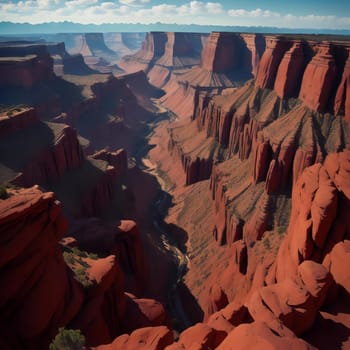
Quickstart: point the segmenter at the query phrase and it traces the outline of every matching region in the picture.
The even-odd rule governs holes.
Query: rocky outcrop
[[[140,70],[144,70],[147,74],[149,70],[158,59],[164,55],[165,49],[165,44],[167,40],[167,36],[165,32],[151,32],[146,34],[146,37],[143,43],[141,48],[138,52],[133,55],[123,57],[121,61],[119,62],[119,66],[127,72],[130,73],[136,72]]]
[[[319,44],[318,49],[316,54],[306,68],[302,81],[299,97],[310,109],[317,111],[324,112],[327,106],[331,94],[334,87],[333,87],[336,77],[337,69],[335,60],[332,54],[330,45],[328,42],[323,44]]]
[[[0,61],[0,86],[23,87],[21,88],[29,89],[41,82],[47,81],[54,78],[53,67],[53,61],[49,54],[46,53],[41,55],[26,55],[15,57],[3,57]]]
[[[45,348],[60,326],[71,322],[78,313],[83,304],[84,298],[83,290],[69,271],[63,259],[62,254],[57,243],[67,229],[67,223],[62,215],[59,202],[55,201],[53,193],[43,193],[36,187],[11,193],[10,198],[0,201],[0,223],[1,231],[6,235],[2,237],[0,248],[2,252],[0,265],[1,269],[0,277],[1,283],[1,322],[3,326],[0,332],[5,336],[11,348],[19,347],[24,343],[29,347]],[[36,315],[35,319],[31,318],[34,313]]]
[[[139,294],[144,287],[147,279],[147,271],[143,253],[140,232],[135,222],[126,220],[122,220],[119,224],[111,224],[104,222],[101,219],[92,218],[88,219],[83,219],[72,222],[69,235],[75,237],[78,243],[78,246],[87,251],[96,253],[102,256],[112,254],[116,255],[125,274],[126,280],[126,290],[135,294]]]
[[[105,160],[108,164],[114,167],[116,174],[117,177],[119,178],[126,174],[128,166],[128,162],[127,153],[124,149],[119,149],[113,152],[110,152],[105,149],[92,154],[94,155],[90,156],[95,159]]]
[[[216,72],[225,72],[236,69],[243,63],[239,61],[241,56],[238,53],[242,54],[239,47],[244,48],[243,41],[240,36],[230,33],[212,32],[203,51],[201,59],[201,67],[206,70]],[[244,56],[244,50],[243,53]]]
[[[134,53],[135,50],[133,50],[129,47],[127,45],[125,41],[125,37],[123,36],[127,33],[103,33],[105,45],[112,50],[116,53],[117,53],[120,58],[126,55],[130,55]],[[129,34],[133,34],[135,33],[131,33]]]
[[[258,71],[255,82],[256,86],[261,88],[265,88],[272,89],[274,85],[276,78],[277,71],[282,59],[286,52],[290,47],[291,43],[287,41],[274,36],[266,36],[266,49],[261,59],[259,66]]]
[[[302,47],[302,43],[299,41],[294,41],[292,46],[284,55],[281,61],[277,71],[276,78],[274,84],[274,89],[278,95],[283,98],[286,97],[296,97],[298,94],[301,78],[303,71],[305,59],[304,54]]]
[[[89,217],[97,216],[101,215],[108,204],[113,198],[113,192],[116,176],[117,178],[117,173],[114,167],[107,165],[101,172],[97,178],[92,185],[92,187],[87,189],[83,196],[81,200],[81,215]]]
[[[150,327],[157,327],[166,324],[166,318],[167,316],[164,308],[161,303],[151,299],[137,298],[133,295],[128,293],[126,295],[126,313],[128,316],[123,322],[123,332],[130,334],[134,330],[139,328]]]
[[[16,185],[27,187],[37,184],[44,184],[56,182],[60,179],[67,170],[80,168],[84,160],[82,149],[77,138],[77,135],[75,130],[68,126],[63,126],[52,145],[48,145],[48,148],[37,154],[36,154],[34,159],[28,159],[28,164],[21,170],[21,174],[13,181]]]
[[[269,326],[262,322],[253,322],[255,323],[241,325],[231,332],[228,336],[217,349],[220,350],[234,350],[238,349],[240,350],[254,348],[258,343],[261,348],[278,349],[287,348],[291,350],[315,350],[316,348],[304,341],[296,337],[292,334],[285,335],[281,329],[277,330],[269,328]]]
[[[83,45],[81,51],[84,57],[85,56],[93,56],[101,52],[101,51],[108,54],[115,54],[112,50],[107,47],[104,41],[103,33],[85,33],[83,37]]]
[[[331,276],[325,267],[312,261],[304,261],[298,268],[297,275],[292,278],[285,279],[281,282],[260,289],[254,293],[248,302],[248,308],[251,315],[255,321],[265,322],[270,328],[278,330],[281,323],[298,336],[311,328],[315,321],[318,309],[323,305],[328,290],[331,284],[332,280]]]
[[[170,32],[166,33],[167,39],[165,46],[164,54],[157,60],[156,64],[162,66],[169,67],[172,69],[184,68],[199,64],[201,51],[202,51],[202,42],[201,40],[202,34],[198,33],[193,33]]]
[[[134,223],[128,221],[122,222],[112,235],[103,234],[93,236],[88,233],[88,240],[84,237],[85,245],[100,246],[107,242],[115,242],[108,246],[108,252],[103,259],[87,253],[62,241],[63,256],[58,242],[67,229],[67,222],[62,214],[60,203],[56,200],[52,192],[43,193],[36,186],[28,189],[8,190],[8,198],[4,200],[0,199],[0,229],[5,235],[0,243],[1,258],[0,263],[1,269],[0,280],[3,287],[0,292],[1,325],[0,338],[6,337],[6,343],[11,348],[46,348],[61,326],[72,329],[80,329],[85,336],[88,346],[111,343],[116,336],[124,331],[133,331],[136,327],[150,325],[155,327],[165,323],[166,317],[163,306],[153,300],[137,298],[131,295],[124,294],[124,271],[143,268],[141,244],[135,241],[135,234],[140,241],[140,236]],[[167,329],[167,336],[160,336],[160,345],[166,339],[162,349],[173,341],[172,333]],[[156,327],[149,330],[154,336],[166,327]],[[134,316],[124,323],[127,313]],[[118,256],[109,254],[113,249]],[[37,316],[32,320],[33,312]]]
[[[202,34],[192,33],[176,33],[170,32],[166,34],[167,40],[166,40],[164,53],[154,64],[147,74],[149,78],[150,83],[158,87],[162,87],[169,81],[173,71],[181,70],[190,68],[200,63],[200,57],[202,49],[202,39],[201,41]]]
[[[256,76],[261,58],[265,50],[266,45],[264,36],[260,34],[241,34],[241,36],[245,42],[248,49],[248,51],[243,59],[244,63],[255,78]]]
[[[203,34],[195,33],[159,32],[152,32],[147,34],[141,49],[133,55],[123,57],[120,63],[121,67],[129,73],[141,70],[145,71],[151,84],[158,87],[163,87],[167,84],[171,77],[173,72],[190,68],[199,64],[202,47],[202,38]]]
[[[290,222],[286,239],[282,244],[277,257],[276,268],[276,281],[282,280],[289,276],[294,275],[298,266],[302,261],[311,259],[321,263],[326,253],[329,252],[336,243],[344,239],[349,226],[349,221],[346,217],[345,213],[349,205],[349,193],[347,193],[347,187],[343,187],[349,177],[349,173],[347,169],[349,150],[339,154],[332,154],[327,157],[324,166],[318,164],[306,169],[293,188],[293,204]]]
[[[168,148],[170,152],[177,155],[181,159],[181,163],[184,171],[186,175],[186,179],[185,184],[189,185],[209,178],[211,174],[213,163],[212,157],[199,157],[199,156],[193,159],[190,153],[189,155],[183,148],[181,144],[173,135],[170,130],[170,138]]]
[[[4,110],[0,115],[0,137],[12,133],[17,132],[28,127],[34,123],[38,122],[38,116],[33,108],[21,107],[16,108],[18,109],[12,109]]]
[[[200,66],[193,68],[189,71],[176,77],[177,81],[187,82],[192,86],[196,86],[207,89],[214,88],[218,88],[238,86],[252,77],[251,68],[242,59],[250,54],[248,48],[242,38],[238,34],[230,33],[224,33],[212,32],[202,52]]]
[[[146,33],[128,32],[130,33],[104,33],[104,40],[107,46],[119,55],[120,58],[126,55],[130,55],[134,53],[141,48],[143,42],[145,38]]]
[[[178,72],[168,84],[164,88],[167,93],[161,101],[165,106],[173,111],[181,118],[192,118],[198,105],[198,97],[202,94],[220,95],[225,88],[232,87],[238,87],[255,75],[258,63],[265,47],[263,37],[259,35],[255,36],[242,35],[231,33],[221,33],[216,32],[211,33],[202,51],[200,66],[192,68],[186,72]]]
[[[125,334],[120,336],[114,340],[111,344],[98,346],[99,347],[89,348],[92,350],[115,350],[119,349],[132,350],[163,350],[169,345],[173,342],[173,335],[170,329],[164,326],[158,327],[148,327],[139,329],[130,334],[131,335]]]
[[[121,80],[125,82],[125,83],[136,96],[142,96],[143,102],[147,98],[157,98],[161,97],[164,93],[162,90],[157,88],[151,84],[148,77],[143,70],[138,72],[126,74],[118,77]]]
[[[71,55],[63,57],[61,62],[63,66],[62,73],[65,74],[80,74],[80,75],[96,73],[97,72],[87,66],[82,55],[81,54],[77,54],[75,55]],[[56,66],[56,62],[55,60],[55,64]]]
[[[323,112],[334,111],[335,115],[346,115],[345,111],[346,101],[347,68],[346,61],[348,57],[348,44],[344,42],[317,42],[309,40],[298,40],[287,37],[278,37],[266,36],[267,47],[263,57],[259,65],[258,73],[256,79],[256,86],[263,88],[274,89],[280,98],[298,97],[307,106],[312,110],[318,112]],[[337,93],[335,101],[333,100],[335,93]]]
[[[341,81],[338,87],[335,100],[334,111],[335,115],[344,115],[349,124],[350,122],[350,48],[347,48],[347,58],[342,76]]]

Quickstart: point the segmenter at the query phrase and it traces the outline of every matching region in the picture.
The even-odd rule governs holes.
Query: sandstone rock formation
[[[127,33],[104,33],[104,40],[107,46],[115,52],[121,57],[135,53],[141,46],[143,41],[145,37],[145,33],[129,32]]]
[[[186,287],[193,291],[208,321],[210,314],[232,302],[248,306],[248,316],[241,323],[256,321],[239,329],[257,331],[257,338],[243,340],[248,342],[259,339],[267,346],[276,346],[280,337],[285,346],[311,348],[311,345],[296,338],[317,327],[320,317],[324,313],[326,300],[333,300],[337,292],[342,300],[347,287],[336,258],[334,270],[341,287],[334,285],[332,273],[332,248],[336,249],[340,256],[346,256],[346,244],[341,243],[346,235],[348,225],[343,213],[348,210],[348,197],[344,194],[348,152],[350,142],[349,127],[345,119],[348,50],[346,42],[323,43],[306,38],[265,36],[266,50],[255,67],[256,79],[238,88],[206,91],[203,85],[192,91],[190,81],[180,83],[185,108],[175,106],[176,91],[168,92],[162,101],[181,118],[167,125],[170,142],[168,150],[182,163],[188,189],[183,190],[198,208],[191,210],[185,196],[181,194],[171,217],[178,225],[184,225],[189,233],[189,248],[200,256],[191,258],[191,264],[203,264],[202,268],[192,265],[184,278]],[[214,215],[204,219],[199,213],[208,206],[200,202],[208,182],[198,183],[208,177],[210,172],[210,190],[212,194]],[[202,177],[196,175],[197,164],[212,161],[212,168]],[[309,88],[314,70],[321,70],[317,77],[323,77],[316,87]],[[186,349],[191,345],[178,343],[169,348]],[[252,47],[252,37],[241,35],[242,39]],[[238,344],[223,341],[225,348],[235,348]],[[208,238],[211,234],[220,247],[215,248]],[[202,227],[213,221],[213,232]],[[343,184],[337,185],[334,179],[337,173],[341,174],[338,179]],[[340,317],[338,321],[347,328],[347,321]],[[227,255],[221,250],[227,244]],[[316,344],[314,332],[311,344]],[[204,274],[205,268],[212,272]],[[211,52],[208,45],[205,52]]]
[[[173,342],[173,336],[171,331],[165,326],[159,327],[148,327],[139,329],[130,334],[131,335],[126,334],[122,335],[114,340],[111,344],[107,345],[103,345],[96,347],[90,349],[92,350],[116,350],[122,348],[126,350],[135,350],[139,349],[150,350],[164,350],[166,346]]]
[[[336,77],[337,70],[336,69],[336,64],[331,51],[330,45],[326,43],[327,44],[320,45],[316,54],[306,68],[303,78],[299,96],[302,101],[310,108],[317,111],[325,111],[333,87],[333,83]]]
[[[19,107],[19,108],[2,112],[0,119],[0,136],[4,136],[4,135],[19,131],[28,127],[32,124],[38,122],[38,117],[33,108]]]
[[[200,58],[202,47],[202,34],[190,33],[156,32],[152,32],[147,34],[141,50],[133,55],[123,57],[120,63],[121,67],[128,72],[135,72],[141,69],[147,73],[150,83],[158,87],[164,87],[171,78],[173,72],[190,68],[200,63]]]
[[[0,51],[1,60],[0,65],[0,86],[6,86],[21,87],[28,89],[41,82],[53,79],[54,76],[53,71],[53,61],[46,49],[45,45],[23,45],[11,46],[4,44],[0,44]]]
[[[82,306],[84,298],[83,290],[75,280],[65,264],[57,243],[67,228],[67,223],[62,215],[60,205],[54,198],[53,193],[41,193],[37,187],[13,193],[8,200],[0,200],[1,210],[0,229],[8,238],[1,243],[2,256],[1,263],[1,285],[5,287],[1,289],[2,323],[7,328],[2,328],[1,332],[11,348],[18,347],[21,342],[42,347],[50,341],[50,337],[54,336],[59,325],[72,321]],[[20,312],[16,305],[21,305]],[[36,315],[35,319],[31,318],[34,313]],[[38,309],[39,304],[44,306]]]
[[[98,159],[106,161],[109,165],[113,166],[117,175],[118,179],[119,178],[126,174],[128,167],[127,161],[128,163],[127,155],[126,151],[123,149],[116,150],[115,152],[108,152],[106,149],[99,151],[92,155],[91,157],[95,159]]]
[[[67,229],[67,222],[62,214],[60,203],[55,198],[52,192],[42,193],[37,186],[28,189],[8,190],[9,198],[0,201],[1,212],[0,219],[1,230],[7,237],[0,245],[2,253],[0,278],[4,287],[1,291],[1,339],[6,335],[6,344],[11,348],[22,348],[21,344],[26,343],[25,348],[45,348],[62,324],[68,327],[81,329],[86,336],[87,346],[110,342],[125,329],[129,331],[146,324],[154,326],[164,324],[166,315],[162,306],[157,302],[146,299],[138,299],[124,294],[124,269],[129,269],[119,262],[126,257],[109,255],[104,258],[98,258],[65,245],[63,256],[58,242]],[[124,222],[119,230],[131,231],[136,229],[134,223]],[[125,313],[133,313],[134,322],[124,322]],[[172,334],[168,331],[166,346],[172,342]],[[99,242],[100,238],[95,236],[95,242]],[[126,240],[122,235],[118,240]],[[134,310],[140,310],[139,316]],[[161,333],[154,329],[155,334]],[[37,308],[44,303],[44,307]],[[31,317],[36,314],[35,320]],[[21,305],[20,311],[17,305]],[[116,251],[120,254],[118,247]],[[131,245],[128,249],[133,249]]]
[[[151,32],[146,34],[146,37],[143,43],[141,48],[138,52],[133,55],[123,57],[119,63],[120,67],[129,73],[132,73],[141,70],[145,70],[147,73],[151,65],[164,54],[165,50],[165,44],[167,40],[166,33],[162,32]]]

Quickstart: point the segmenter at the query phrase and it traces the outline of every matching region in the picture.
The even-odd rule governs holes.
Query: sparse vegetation
[[[272,249],[271,248],[270,240],[266,237],[263,241],[264,247],[268,250]]]
[[[4,105],[0,105],[0,115],[3,114],[9,117],[10,117],[19,112],[28,108],[29,107],[23,104],[19,104],[17,105],[6,106]]]
[[[89,258],[95,260],[99,258],[97,254],[92,253],[88,253],[79,249],[75,247],[71,248],[69,247],[65,247],[65,251],[63,252],[63,256],[65,261],[69,266],[74,273],[75,278],[84,288],[88,288],[92,286],[93,282],[88,278],[87,269],[91,266],[83,258]]]
[[[278,226],[277,231],[280,236],[284,235],[284,232],[285,234],[287,228],[284,226]]]
[[[80,330],[66,329],[64,327],[60,327],[58,333],[52,342],[49,347],[50,350],[81,350],[85,349],[85,338],[83,334],[82,334]]]

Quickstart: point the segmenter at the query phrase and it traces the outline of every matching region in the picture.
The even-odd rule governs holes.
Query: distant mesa
[[[202,47],[205,40],[206,35],[194,33],[151,32],[147,34],[142,46],[141,50],[133,55],[124,57],[119,64],[128,72],[132,72],[140,70],[144,70],[147,74],[151,83],[158,87],[163,87],[170,79],[172,72],[175,71],[187,69],[199,64]]]

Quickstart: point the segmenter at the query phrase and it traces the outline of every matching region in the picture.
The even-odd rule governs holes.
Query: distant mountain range
[[[268,27],[256,27],[234,26],[204,25],[197,25],[193,24],[189,25],[157,23],[151,24],[139,24],[109,23],[97,25],[95,24],[84,24],[69,22],[53,22],[38,24],[22,23],[4,22],[0,22],[0,34],[4,34],[17,35],[22,34],[67,33],[94,32],[138,32],[161,31],[188,32],[204,32],[219,31],[242,32],[275,33],[287,34],[288,33],[315,34],[323,34],[350,35],[350,30],[311,29],[304,29]]]

